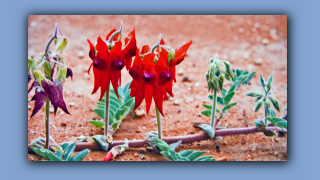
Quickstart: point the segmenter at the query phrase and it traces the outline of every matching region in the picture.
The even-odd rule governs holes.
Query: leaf
[[[114,131],[118,128],[122,121],[123,120],[119,120],[115,122],[111,125]]]
[[[287,107],[284,107],[283,110],[286,111],[287,111]]]
[[[276,134],[272,131],[267,131],[263,132],[266,136],[276,136]]]
[[[223,88],[221,94],[222,92],[222,94],[224,97],[227,93],[226,89]]]
[[[45,149],[46,154],[48,158],[47,160],[54,161],[63,161],[61,159],[52,152],[49,150]]]
[[[108,150],[109,146],[109,144],[108,144],[105,136],[103,135],[96,135],[92,137],[92,139],[99,143],[103,150],[106,151]]]
[[[236,90],[238,88],[239,82],[237,79],[231,86],[228,92],[232,92]]]
[[[72,143],[72,144],[68,146],[68,149],[67,147],[64,157],[63,161],[64,160],[65,161],[69,161],[72,156],[72,152],[73,153],[76,146],[76,143]]]
[[[275,117],[267,117],[266,119],[270,121],[270,122],[276,126],[287,129],[287,121],[283,119]]]
[[[204,157],[200,157],[194,160],[195,161],[214,161],[216,160],[211,157],[213,156],[202,156]]]
[[[215,134],[215,131],[214,130],[210,125],[206,124],[201,124],[199,127],[205,131],[211,139],[212,138],[213,138]]]
[[[203,104],[204,107],[211,111],[212,107],[212,106],[207,104]],[[220,113],[220,110],[217,106],[216,108],[216,112]],[[210,114],[211,114],[211,113],[210,112]]]
[[[242,71],[240,69],[236,69],[235,74],[237,77],[241,75],[242,73]]]
[[[271,74],[268,79],[267,81],[267,85],[268,91],[271,87],[272,80],[273,78],[273,74]]]
[[[260,75],[260,85],[261,83],[262,87],[265,87],[266,86],[266,82],[264,78],[263,79],[262,75]]]
[[[229,103],[233,97],[235,93],[236,92],[230,92],[223,98],[223,102],[225,106],[226,105],[229,104]]]
[[[132,98],[130,99],[123,104],[123,106],[128,107],[128,108],[131,107],[132,103],[134,102],[134,98]]]
[[[272,117],[276,117],[276,115],[274,111],[270,108],[268,108],[270,116]]]
[[[90,123],[99,128],[104,129],[105,123],[101,121],[97,120],[89,120],[89,124]]]
[[[278,103],[276,99],[270,96],[268,98],[271,102],[276,110],[279,112],[280,112],[279,104]]]
[[[87,156],[90,151],[89,149],[84,149],[86,150],[83,150],[75,155],[75,156],[70,159],[70,161],[81,161]]]
[[[183,150],[178,153],[178,154],[184,157],[185,157],[189,155],[195,151],[193,150]]]
[[[261,96],[263,95],[259,92],[257,91],[253,91],[251,92],[245,93],[245,95],[252,97],[256,97]]]
[[[156,144],[158,148],[159,147],[162,151],[167,151],[171,150],[169,146],[167,144],[163,143],[158,143]]]
[[[112,99],[110,99],[110,103],[108,104],[115,106],[113,107],[119,108],[121,105],[119,101],[116,101]]]
[[[263,99],[262,99],[258,100],[258,101],[254,110],[254,113],[256,113],[260,108],[263,102]]]
[[[234,103],[231,103],[223,107],[222,112],[225,113],[226,113],[227,109],[228,110],[237,104],[237,102],[232,102]]]
[[[187,158],[191,161],[195,160],[197,158],[202,155],[206,153],[206,151],[194,151],[194,152],[190,154],[185,158]]]
[[[129,87],[131,83],[132,82],[130,82],[126,84],[124,88],[124,94],[125,94],[129,93],[127,92],[132,90],[129,89]]]
[[[99,117],[104,118],[104,114],[105,110],[103,109],[94,109],[94,111]]]
[[[263,131],[265,131],[265,125],[263,120],[261,119],[255,119],[253,122],[257,128],[258,130],[262,132]]]
[[[249,84],[250,80],[253,78],[256,73],[257,72],[254,72],[250,73],[246,80],[242,83],[244,84]]]
[[[211,117],[211,110],[205,110],[200,113],[208,117]]]
[[[223,99],[221,97],[217,96],[217,103],[221,105],[224,105]]]
[[[170,145],[170,149],[174,150],[173,151],[183,142],[181,140],[175,143],[173,143]]]
[[[178,160],[178,158],[176,152],[172,150],[169,148],[168,153],[169,151],[170,155],[174,161]]]
[[[160,153],[172,161],[174,161],[172,157],[171,156],[169,151],[161,151]]]

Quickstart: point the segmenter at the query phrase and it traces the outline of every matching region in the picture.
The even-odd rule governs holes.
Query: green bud
[[[215,75],[213,78],[213,82],[215,90],[219,93],[221,91],[219,81],[217,77]]]
[[[39,70],[35,70],[34,69],[33,74],[38,82],[40,83],[38,84],[42,87],[41,81],[43,78],[46,82],[47,80],[43,72]]]
[[[168,59],[167,57],[168,64],[172,61],[174,60],[175,56],[175,50],[174,49],[170,49],[168,52]]]
[[[270,108],[270,104],[271,104],[270,100],[266,99],[265,101],[265,105],[269,108]]]
[[[224,89],[223,88],[224,78],[225,78],[223,74],[222,74],[219,76],[219,80],[220,90]]]
[[[58,67],[57,70],[57,79],[61,79],[63,83],[64,82],[65,82],[66,77],[67,73],[67,67]]]
[[[54,41],[54,45],[58,44],[57,43],[57,38],[55,38]]]
[[[61,40],[60,41],[57,45],[55,51],[56,51],[60,50],[60,54],[62,54],[62,52],[66,47],[68,43],[68,39],[66,38],[64,38]]]
[[[254,113],[256,113],[260,108],[263,102],[263,99],[259,99],[261,100],[258,100],[256,106],[254,110]]]
[[[224,63],[226,68],[226,72],[232,77],[230,78],[235,78],[235,76],[232,70],[231,66],[229,62],[225,61]]]
[[[263,96],[262,95],[261,93],[257,91],[255,91],[246,93],[244,94],[251,97]]]
[[[28,58],[28,73],[30,71],[30,67],[32,71],[35,69],[36,65],[35,60],[32,58]]]
[[[232,82],[232,78],[226,73],[225,74],[225,78],[230,81]]]

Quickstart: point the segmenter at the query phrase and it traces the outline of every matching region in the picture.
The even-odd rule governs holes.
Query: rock
[[[145,158],[143,154],[140,154],[140,158],[142,159],[146,159]]]
[[[179,74],[177,75],[181,75],[180,76],[184,74],[184,70],[181,68],[180,68],[177,73]]]
[[[84,52],[83,51],[80,51],[78,52],[78,56],[81,60],[84,56]]]
[[[183,75],[182,82],[186,82],[190,80],[189,79],[188,76],[185,75],[184,77]]]
[[[243,57],[245,59],[249,59],[250,55],[250,53],[245,53]]]
[[[239,28],[238,31],[240,33],[244,33],[246,31],[242,28]]]
[[[64,121],[63,123],[62,121],[61,126],[66,126],[67,125]]]
[[[50,107],[49,110],[50,113],[54,113],[54,108],[52,107]]]
[[[277,156],[278,154],[278,152],[275,152],[274,155]]]
[[[198,104],[194,107],[199,108],[199,105]]]
[[[270,35],[273,39],[277,39],[278,37],[278,32],[276,28],[274,28],[270,30]]]
[[[278,138],[274,138],[274,140],[275,142],[279,142],[279,139]]]
[[[260,64],[264,61],[263,60],[262,58],[258,58],[256,59],[255,60],[255,64],[260,65],[262,65]]]
[[[174,105],[179,105],[180,104],[180,100],[175,100],[174,103]]]
[[[195,134],[195,132],[193,131],[189,131],[189,134]]]
[[[136,153],[132,154],[136,157],[138,157],[138,154]]]
[[[225,140],[222,144],[224,146],[226,146],[228,144]]]
[[[141,131],[140,127],[138,127],[138,130],[137,128],[136,133],[140,133]]]
[[[28,105],[28,109],[31,109],[31,107],[32,106]]]
[[[178,113],[181,113],[181,108],[178,108],[177,112],[178,110]]]
[[[221,148],[217,145],[216,144],[216,149],[219,150]]]
[[[146,115],[145,111],[141,110],[137,110],[134,112],[135,116],[140,118],[145,116]]]
[[[75,103],[74,102],[70,102],[69,105],[70,107],[74,107],[75,105]]]
[[[269,40],[267,39],[263,39],[262,42],[265,46],[266,45],[269,43]]]
[[[197,81],[195,84],[196,87],[199,87],[200,85],[199,81],[198,83]]]
[[[145,150],[141,149],[139,150],[140,154],[145,154],[147,152]]]

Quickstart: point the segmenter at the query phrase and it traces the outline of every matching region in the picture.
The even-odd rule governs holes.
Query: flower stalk
[[[104,134],[107,138],[108,137],[109,127],[108,129],[109,125],[109,103],[110,103],[109,101],[110,97],[109,99],[110,95],[110,81],[108,84],[107,92],[106,90],[105,97],[105,115],[104,122],[105,120]]]
[[[158,109],[156,106],[156,112],[157,122],[158,136],[159,139],[162,139],[162,130],[161,117]]]
[[[48,149],[49,149],[50,135],[49,117],[50,115],[49,116],[50,101],[48,97],[46,98],[45,107],[45,119],[46,133],[46,137],[45,148]]]
[[[213,129],[214,128],[215,122],[216,105],[217,103],[217,92],[214,88],[213,93],[213,103],[212,108],[211,112],[212,110],[211,117],[211,121],[210,125]]]

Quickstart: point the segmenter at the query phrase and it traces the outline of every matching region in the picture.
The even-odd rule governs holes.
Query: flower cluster
[[[175,66],[181,63],[184,59],[186,53],[192,41],[174,50],[168,46],[165,46],[164,41],[161,39],[156,47],[151,48],[147,45],[143,46],[141,49],[137,50],[133,65],[129,72],[133,79],[130,87],[131,91],[130,95],[135,98],[135,102],[134,111],[142,102],[144,98],[146,102],[146,111],[148,115],[152,101],[152,96],[154,100],[156,107],[163,116],[163,99],[168,99],[167,93],[173,97],[172,87],[173,85],[173,81],[176,82],[175,73]],[[153,51],[157,48],[155,52]]]
[[[56,26],[54,35],[52,36],[47,45],[44,53],[37,53],[28,58],[28,72],[31,71],[33,76],[35,80],[32,84],[28,91],[28,94],[35,87],[35,94],[30,101],[35,101],[35,106],[32,113],[31,118],[41,109],[45,102],[47,98],[50,100],[54,108],[54,113],[56,113],[59,106],[65,113],[70,114],[67,109],[66,105],[63,99],[63,84],[66,78],[70,77],[73,78],[73,74],[71,69],[66,66],[65,59],[61,55],[63,51],[66,47],[68,42],[68,38],[64,36],[58,36],[57,33],[57,26]],[[56,44],[56,48],[53,52],[49,52],[49,47],[52,41],[57,41],[57,37],[62,39]],[[28,73],[28,82],[33,78]]]
[[[127,69],[131,68],[132,61],[132,57],[136,56],[136,45],[135,30],[132,31],[128,36],[122,33],[122,24],[120,30],[113,29],[107,36],[105,41],[99,36],[95,45],[88,39],[88,42],[90,47],[89,56],[93,60],[88,70],[88,74],[92,66],[94,76],[94,87],[92,93],[93,94],[100,88],[101,92],[100,96],[100,100],[102,99],[111,81],[113,87],[117,96],[118,96],[118,87],[121,86],[121,71],[125,65]],[[126,36],[124,42],[124,47],[122,47],[121,36],[122,35]]]

